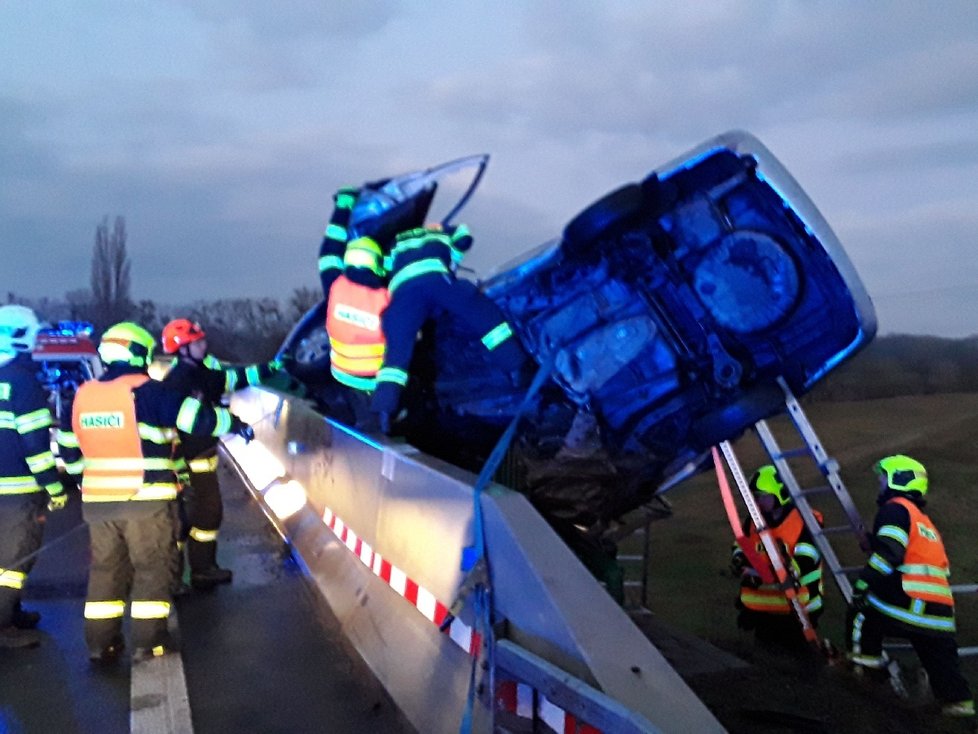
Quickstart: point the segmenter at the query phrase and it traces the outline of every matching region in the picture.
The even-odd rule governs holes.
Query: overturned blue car
[[[510,422],[523,411],[496,480],[523,491],[550,520],[593,534],[694,470],[712,444],[734,438],[757,421],[784,409],[780,378],[799,396],[872,339],[877,325],[871,301],[833,232],[797,183],[761,143],[745,132],[732,132],[714,138],[639,181],[625,184],[584,209],[565,226],[563,233],[479,285],[503,311],[522,345],[545,378],[539,391],[525,401],[533,370],[519,381],[495,368],[482,344],[447,314],[436,315],[424,328],[414,354],[399,432],[420,450],[478,472]],[[282,348],[295,357],[295,373],[314,393],[328,388],[329,343],[324,330],[324,303],[299,322]],[[396,179],[416,183],[408,194],[432,197],[439,168]],[[485,157],[475,157],[472,181],[461,201],[470,196],[485,166]]]

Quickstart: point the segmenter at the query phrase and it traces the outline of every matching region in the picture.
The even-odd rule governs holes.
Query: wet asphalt
[[[338,622],[313,589],[264,515],[237,478],[221,468],[225,512],[218,561],[235,572],[234,583],[207,591],[194,591],[176,600],[180,644],[194,731],[200,734],[242,732],[266,734],[316,732],[412,732],[395,707],[343,636]],[[45,534],[45,546],[27,583],[24,606],[42,613],[42,646],[26,650],[0,650],[0,734],[90,733],[111,734],[130,731],[130,667],[127,660],[112,668],[96,668],[89,663],[81,629],[88,558],[88,532],[81,520],[79,498],[73,497],[67,509],[48,518]]]

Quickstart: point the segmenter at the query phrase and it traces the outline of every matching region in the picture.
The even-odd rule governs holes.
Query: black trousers
[[[954,634],[945,633],[917,632],[905,625],[871,608],[863,612],[857,612],[850,608],[847,614],[847,648],[854,653],[870,656],[882,656],[884,636],[906,639],[912,646],[927,674],[935,698],[944,703],[954,703],[972,699],[972,694],[968,683],[961,673],[957,644]]]
[[[172,567],[176,506],[175,501],[127,501],[107,503],[90,503],[82,508],[89,529],[91,541],[91,562],[85,611],[85,638],[90,651],[96,654],[121,640],[122,625],[127,603],[130,607],[132,643],[135,648],[150,648],[168,643],[167,625],[171,600]]]
[[[187,523],[189,527],[187,541],[187,557],[191,573],[201,572],[216,566],[217,536],[223,517],[223,507],[217,472],[213,471],[190,472],[190,486],[184,487],[183,498]]]
[[[11,626],[14,612],[20,601],[24,583],[35,562],[35,557],[21,563],[21,559],[34,553],[40,548],[43,535],[43,527],[39,520],[46,504],[47,492],[34,492],[20,494],[0,495],[0,629]]]
[[[467,324],[475,339],[480,339],[506,319],[497,305],[471,282],[440,273],[433,273],[414,278],[397,288],[381,318],[386,344],[384,366],[408,371],[418,333],[425,321],[440,311],[449,312]],[[516,337],[510,337],[490,351],[494,360],[502,370],[511,371],[519,369],[527,357]],[[397,413],[402,386],[391,382],[378,382],[371,408],[376,412]]]

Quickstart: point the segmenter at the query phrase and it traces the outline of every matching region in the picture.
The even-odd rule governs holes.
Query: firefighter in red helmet
[[[207,589],[232,580],[232,572],[217,564],[217,541],[223,514],[223,508],[217,476],[217,437],[187,435],[180,433],[181,453],[185,463],[182,479],[186,482],[183,498],[186,519],[184,528],[191,584],[196,589]],[[167,323],[162,332],[163,352],[176,356],[175,362],[163,380],[164,384],[184,397],[193,396],[210,405],[221,405],[226,393],[262,383],[283,367],[279,361],[243,366],[225,365],[208,353],[207,335],[200,324],[181,317]]]

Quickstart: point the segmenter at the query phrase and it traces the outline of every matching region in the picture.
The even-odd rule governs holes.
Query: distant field
[[[869,527],[875,512],[876,481],[870,467],[879,458],[890,453],[907,453],[926,464],[931,484],[929,510],[944,538],[952,565],[952,584],[978,583],[978,393],[890,398],[866,401],[829,403],[819,402],[804,406],[829,455],[840,461],[842,477]],[[661,619],[735,652],[751,644],[751,637],[736,628],[733,603],[739,586],[727,569],[732,536],[719,496],[715,477],[710,471],[666,493],[675,516],[652,524],[647,606]],[[842,646],[844,601],[834,584],[826,578],[827,610],[822,621],[822,633]],[[959,645],[978,645],[978,596],[958,598]],[[735,446],[748,476],[765,455],[752,432],[739,440]],[[785,416],[770,422],[784,449],[801,444]],[[836,542],[837,551],[854,565],[864,560],[854,543]],[[825,512],[828,525],[836,524],[835,500],[830,496],[811,502]],[[964,668],[973,682],[978,674],[978,658],[971,658]],[[803,486],[818,484],[813,475],[801,476],[801,463],[795,462]]]

